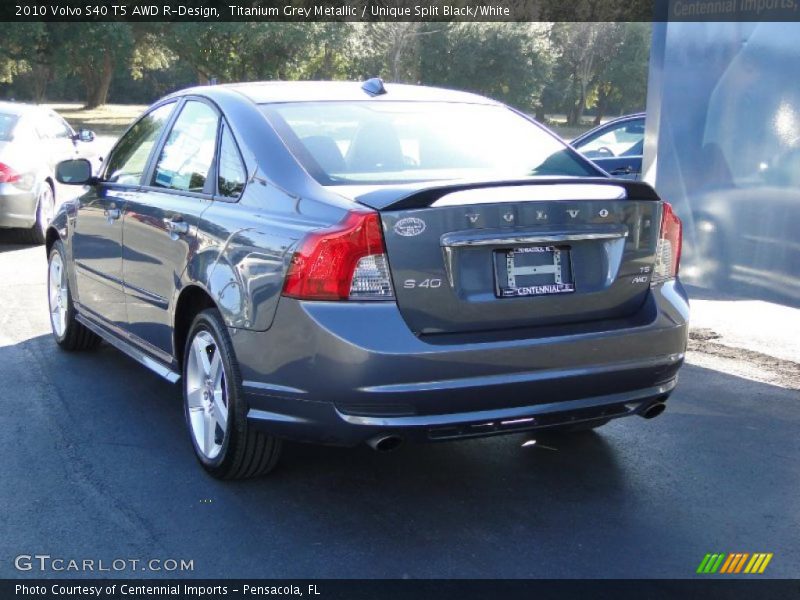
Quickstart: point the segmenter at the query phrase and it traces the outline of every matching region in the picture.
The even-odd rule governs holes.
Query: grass
[[[55,103],[47,105],[66,119],[75,130],[83,128],[93,130],[97,135],[118,137],[145,109],[144,105],[109,104],[93,109],[84,109],[82,104],[75,103]]]
[[[562,115],[552,115],[547,117],[544,124],[564,139],[570,141],[585,132],[595,127],[592,123],[592,120],[584,120],[578,125],[572,126],[568,126],[566,122],[566,117]],[[610,118],[606,118],[601,121],[606,122]]]

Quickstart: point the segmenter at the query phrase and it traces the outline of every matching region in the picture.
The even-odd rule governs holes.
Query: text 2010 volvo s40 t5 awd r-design
[[[182,383],[187,428],[199,462],[215,477],[251,477],[273,468],[283,439],[390,449],[405,440],[439,441],[547,428],[586,429],[626,415],[657,416],[675,385],[687,341],[688,299],[677,277],[681,242],[681,221],[647,184],[611,179],[544,128],[505,105],[470,93],[369,82],[256,83],[188,89],[158,101],[120,138],[97,177],[81,160],[64,161],[58,168],[58,180],[87,187],[58,211],[47,233],[50,312],[54,337],[65,350],[89,349],[103,339],[171,381]]]

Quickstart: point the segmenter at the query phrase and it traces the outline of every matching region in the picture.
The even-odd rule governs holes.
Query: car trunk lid
[[[380,211],[395,294],[400,311],[412,330],[420,335],[507,329],[625,317],[639,309],[648,292],[658,233],[661,203],[651,187],[640,183],[602,179],[540,179],[509,182],[483,182],[374,188],[355,199]]]

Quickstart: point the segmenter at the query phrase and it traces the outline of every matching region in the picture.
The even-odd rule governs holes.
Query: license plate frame
[[[570,249],[568,246],[541,245],[502,249],[494,251],[495,283],[495,293],[498,298],[512,298],[567,294],[575,291]]]

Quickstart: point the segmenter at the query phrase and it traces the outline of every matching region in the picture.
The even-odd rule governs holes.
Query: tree
[[[621,114],[641,110],[645,108],[651,31],[650,23],[624,23],[623,27],[622,40],[616,55],[597,76],[596,87],[596,111],[594,124],[599,125],[612,106],[616,106]]]
[[[449,25],[438,35],[420,40],[420,82],[427,84],[440,85],[479,93],[500,99],[523,110],[531,110],[539,104],[540,94],[549,76],[550,67],[543,44],[547,32],[525,23],[515,24],[484,23],[458,23]]]
[[[570,22],[554,24],[551,30],[551,42],[556,53],[558,66],[557,73],[562,76],[561,90],[564,94],[564,105],[567,110],[567,121],[570,126],[580,124],[584,112],[590,103],[590,94],[600,72],[604,70],[617,53],[622,42],[623,27],[621,23]]]

